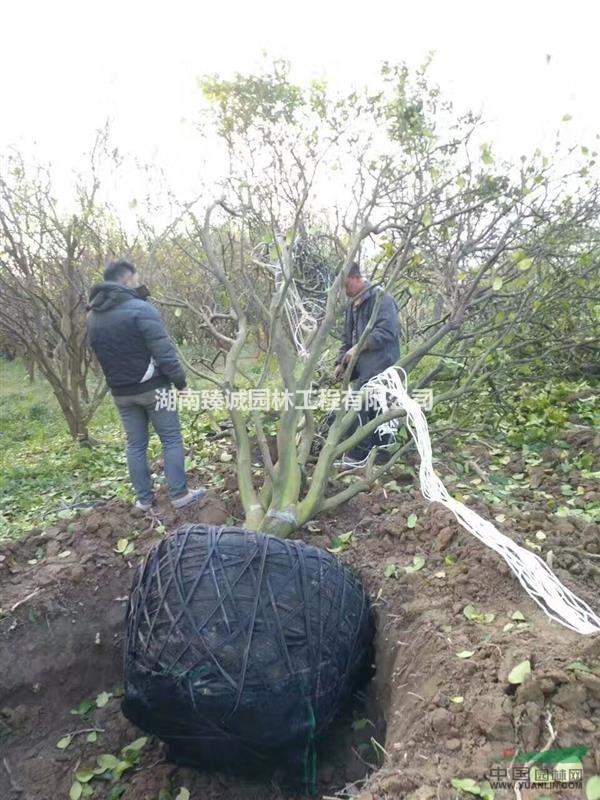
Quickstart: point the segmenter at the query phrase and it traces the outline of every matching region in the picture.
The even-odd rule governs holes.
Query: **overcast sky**
[[[551,145],[563,114],[573,115],[565,135],[593,148],[595,135],[600,129],[600,48],[597,43],[600,17],[600,5],[592,0],[529,0],[494,2],[458,0],[369,0],[302,0],[168,1],[88,0],[5,0],[2,6],[0,149],[12,143],[65,169],[77,166],[98,129],[108,117],[112,122],[113,141],[126,152],[163,165],[175,188],[190,189],[198,166],[198,143],[191,125],[198,109],[197,75],[250,69],[260,63],[262,51],[289,59],[300,77],[324,76],[333,84],[359,83],[373,75],[383,59],[420,64],[430,50],[436,52],[432,73],[444,91],[459,107],[482,110],[490,122],[490,137],[498,151],[513,157],[538,145]]]

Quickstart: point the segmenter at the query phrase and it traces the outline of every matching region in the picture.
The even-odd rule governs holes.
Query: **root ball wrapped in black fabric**
[[[368,598],[364,588],[337,559],[325,551],[302,543],[235,528],[198,525],[182,527],[155,545],[136,575],[129,600],[125,648],[125,694],[122,711],[134,724],[168,742],[171,760],[200,767],[251,770],[260,761],[276,759],[301,772],[308,781],[315,737],[325,729],[348,698],[369,661],[373,630]]]

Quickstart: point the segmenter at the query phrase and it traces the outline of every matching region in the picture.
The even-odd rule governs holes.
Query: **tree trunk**
[[[260,532],[277,536],[280,538],[287,538],[302,525],[298,522],[292,512],[270,509],[264,517],[258,529]]]
[[[28,356],[24,356],[23,360],[27,371],[29,384],[33,384],[35,380],[35,361],[32,357]]]

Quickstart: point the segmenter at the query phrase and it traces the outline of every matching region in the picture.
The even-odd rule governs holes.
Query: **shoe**
[[[393,454],[388,451],[387,446],[382,446],[380,449],[379,447],[373,463],[377,466],[381,466],[387,463],[391,459]]]
[[[185,495],[172,499],[171,503],[174,508],[179,509],[183,508],[201,499],[205,495],[206,491],[205,487],[200,487],[197,489],[188,491]]]
[[[137,499],[134,504],[135,508],[143,512],[148,512],[151,508],[153,504],[153,500],[147,502],[143,502]]]
[[[344,454],[341,460],[334,462],[335,465],[348,468],[357,468],[364,467],[367,463],[368,459],[368,455],[362,458],[358,458],[353,456],[349,454]]]

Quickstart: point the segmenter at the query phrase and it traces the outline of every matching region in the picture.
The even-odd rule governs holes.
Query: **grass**
[[[128,478],[125,451],[125,439],[118,414],[110,396],[105,397],[90,426],[90,435],[100,443],[94,449],[82,448],[71,439],[64,418],[47,382],[38,377],[32,385],[23,366],[18,360],[10,362],[0,359],[0,538],[18,537],[33,527],[49,525],[58,518],[69,518],[75,514],[66,507],[76,503],[115,498],[133,501],[133,495]],[[204,413],[201,418],[194,411],[183,411],[181,417],[184,439],[187,445],[193,445],[197,454],[187,459],[187,469],[193,468],[202,474],[203,482],[218,484],[221,480],[209,467],[212,459],[219,457],[220,447],[208,444],[204,438],[211,425]],[[154,433],[150,438],[149,455],[150,460],[160,456],[160,442]],[[248,356],[247,369],[259,369],[254,358]],[[226,418],[226,412],[215,412],[212,420]],[[192,382],[196,388],[208,388],[195,378]]]
[[[128,485],[123,436],[116,411],[110,398],[106,398],[91,424],[91,433],[102,445],[93,449],[82,448],[71,439],[59,407],[47,383],[41,379],[30,385],[25,371],[19,362],[0,361],[0,444],[2,455],[2,469],[0,475],[0,538],[18,536],[32,527],[48,523],[61,513],[61,508],[71,503],[115,497],[131,497]],[[153,441],[152,446],[157,451],[157,443]]]
[[[90,434],[101,443],[93,449],[82,448],[71,439],[58,405],[47,383],[40,378],[30,385],[25,370],[18,361],[8,362],[0,359],[0,538],[17,537],[33,527],[52,524],[53,520],[74,515],[66,506],[76,503],[113,498],[134,500],[127,474],[124,437],[117,412],[110,397],[106,397],[90,425]],[[570,414],[575,413],[579,421],[593,428],[600,427],[600,397],[596,392],[581,400],[569,402],[568,395],[586,385],[564,382],[557,382],[536,387],[522,387],[508,412],[493,406],[483,392],[476,403],[461,408],[470,424],[479,424],[499,447],[531,457],[546,445],[555,443]],[[217,484],[221,479],[210,466],[221,456],[225,443],[209,443],[204,435],[211,428],[207,415],[185,410],[181,415],[184,439],[195,451],[186,464],[201,473],[203,482]],[[586,452],[575,465],[595,476],[598,467],[592,455]],[[161,453],[157,436],[151,435],[149,455],[152,460]],[[469,437],[459,437],[452,443],[458,452],[467,452]],[[227,412],[215,412],[213,418],[224,418]],[[502,461],[498,468],[503,476]],[[494,489],[491,484],[481,488]]]
[[[56,519],[70,518],[76,514],[67,507],[75,503],[115,498],[133,502],[134,498],[127,472],[124,435],[118,413],[109,394],[105,399],[90,424],[90,433],[100,444],[92,449],[81,447],[71,439],[64,418],[47,382],[40,377],[31,385],[21,362],[0,360],[0,538],[17,538],[33,527],[50,525]],[[186,467],[201,473],[203,482],[217,485],[222,479],[210,469],[211,460],[218,458],[221,447],[206,442],[205,436],[212,426],[204,413],[201,419],[194,411],[183,411],[180,418],[186,445],[193,445],[195,453],[186,459]],[[161,454],[159,438],[152,432],[148,455],[151,461]],[[227,412],[216,412],[212,418],[224,418]]]

